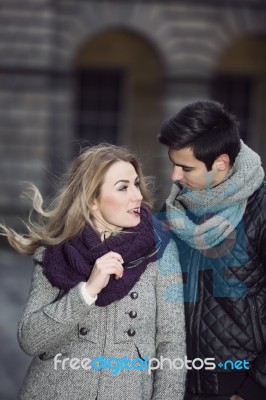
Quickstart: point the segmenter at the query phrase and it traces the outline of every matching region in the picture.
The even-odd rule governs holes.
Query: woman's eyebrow
[[[130,183],[130,181],[129,180],[121,179],[122,180],[118,180],[117,183],[116,181],[114,185],[116,185],[116,184],[121,182],[124,183]],[[137,175],[134,181],[136,182],[138,179],[139,181],[139,177]]]
[[[129,183],[129,180],[125,180],[121,179],[122,180],[118,180],[114,185],[116,185],[116,184],[121,182],[125,183]]]

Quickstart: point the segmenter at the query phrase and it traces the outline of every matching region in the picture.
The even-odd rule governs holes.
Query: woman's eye
[[[119,191],[126,191],[127,190],[127,186],[122,186],[122,187],[117,190]]]
[[[140,188],[140,182],[135,182],[135,186],[139,188]]]

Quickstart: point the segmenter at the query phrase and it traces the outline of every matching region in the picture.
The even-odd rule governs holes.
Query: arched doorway
[[[266,119],[266,37],[252,37],[240,38],[230,45],[221,55],[217,62],[212,88],[212,97],[224,103],[227,108],[235,112],[240,120],[243,139],[256,151],[261,155],[264,166],[266,166],[266,137],[265,133]]]
[[[77,93],[77,138],[85,144],[105,141],[128,146],[135,151],[141,157],[144,167],[145,173],[154,175],[154,161],[158,152],[156,134],[161,124],[161,107],[160,103],[162,86],[162,65],[159,55],[152,45],[143,37],[133,32],[122,29],[110,29],[94,36],[86,41],[80,48],[74,60],[74,65],[76,73]]]

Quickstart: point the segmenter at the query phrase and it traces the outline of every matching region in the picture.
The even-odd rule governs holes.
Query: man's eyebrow
[[[194,167],[182,164],[176,163],[173,161],[169,153],[168,154],[169,158],[172,163],[176,166],[182,167],[183,168],[187,168],[192,170],[196,168]]]

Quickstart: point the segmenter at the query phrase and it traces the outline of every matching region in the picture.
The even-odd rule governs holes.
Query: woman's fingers
[[[101,290],[108,284],[111,275],[115,275],[115,278],[118,279],[122,277],[124,270],[122,264],[123,260],[120,254],[114,252],[110,252],[96,260],[93,269],[89,278],[86,284],[87,290],[90,296],[96,297],[94,296],[102,291]]]
[[[107,265],[112,265],[117,267],[117,271],[111,273],[115,274],[117,279],[121,278],[123,274],[123,269],[122,265],[124,261],[122,257],[119,253],[113,252],[109,252],[95,261],[95,268],[98,268],[99,270],[104,272],[104,268],[105,269]]]
[[[107,253],[103,256],[96,260],[96,261],[110,259],[115,259],[121,263],[122,265],[124,262],[124,261],[121,255],[118,253],[110,251],[110,252]]]
[[[96,261],[94,267],[95,273],[97,272],[98,274],[107,275],[115,274],[117,278],[119,278],[123,275],[123,271],[124,269],[121,263],[117,260],[113,258],[114,259],[98,260]]]

